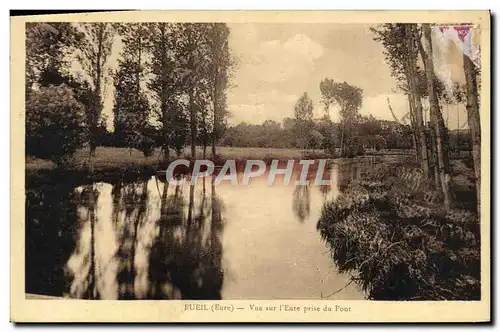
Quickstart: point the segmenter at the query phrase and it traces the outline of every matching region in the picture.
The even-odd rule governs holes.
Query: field
[[[142,167],[140,168],[157,168],[161,158],[161,152],[158,148],[151,157],[147,158],[140,151],[133,149],[110,147],[98,147],[94,159],[94,166],[95,172],[106,172],[113,170]],[[233,159],[242,160],[257,159],[262,160],[281,159],[322,158],[328,158],[321,150],[307,150],[275,148],[251,148],[217,147],[218,160],[222,160]],[[27,157],[26,162],[26,173],[51,170],[56,166],[50,161],[37,158]],[[79,170],[85,169],[88,161],[88,149],[80,149],[74,156],[74,169]],[[181,155],[180,158],[190,159],[190,151],[187,147]],[[197,147],[197,159],[202,159],[202,151],[201,147]],[[211,151],[207,148],[207,158],[211,159]],[[170,154],[172,158],[176,155],[172,150]]]

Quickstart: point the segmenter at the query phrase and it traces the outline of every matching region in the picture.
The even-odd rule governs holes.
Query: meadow
[[[98,147],[93,158],[94,166],[94,175],[87,174],[88,158],[88,149],[84,148],[77,151],[73,157],[71,168],[64,171],[81,173],[93,179],[105,176],[111,173],[151,173],[161,168],[162,151],[157,148],[152,156],[146,158],[140,151],[133,149],[114,147]],[[332,157],[327,155],[321,150],[307,150],[284,148],[269,148],[217,147],[217,155],[216,164],[222,164],[225,160],[234,159],[238,162],[243,162],[247,160],[254,159],[262,160],[269,162],[274,159],[282,160],[317,159],[327,159]],[[55,164],[48,160],[28,156],[26,159],[26,172],[28,176],[38,175],[47,173],[56,169]],[[191,160],[190,149],[186,148],[178,157],[174,151],[170,151],[170,156],[171,160],[181,158]],[[196,159],[203,159],[202,147],[197,147],[197,152]],[[212,159],[212,153],[207,149],[206,159]]]

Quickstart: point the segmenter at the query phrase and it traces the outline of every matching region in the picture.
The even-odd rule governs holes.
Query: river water
[[[364,294],[353,284],[343,288],[350,281],[347,275],[338,273],[327,248],[316,228],[323,204],[339,195],[339,182],[347,172],[339,172],[339,163],[332,163],[324,177],[331,180],[331,186],[293,185],[299,177],[299,170],[294,171],[291,184],[285,185],[279,175],[273,185],[268,184],[267,174],[251,179],[249,185],[233,185],[228,180],[214,186],[208,178],[200,179],[193,186],[187,178],[174,186],[155,176],[126,183],[118,181],[101,182],[82,185],[54,182],[27,189],[26,200],[26,292],[31,293],[74,298],[101,299],[364,299]]]

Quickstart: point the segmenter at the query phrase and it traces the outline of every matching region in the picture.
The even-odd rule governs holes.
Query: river
[[[155,176],[126,183],[118,181],[100,182],[81,185],[54,182],[27,189],[26,200],[26,293],[92,299],[339,299],[347,300],[364,299],[364,293],[353,284],[344,287],[349,281],[349,276],[338,272],[316,227],[324,203],[339,195],[339,164],[335,161],[327,170],[326,178],[331,179],[331,186],[293,185],[299,177],[298,170],[294,172],[290,186],[283,184],[283,178],[278,176],[273,186],[268,184],[267,174],[251,179],[249,185],[233,185],[228,180],[214,186],[208,178],[200,179],[192,186],[188,178],[175,186]]]

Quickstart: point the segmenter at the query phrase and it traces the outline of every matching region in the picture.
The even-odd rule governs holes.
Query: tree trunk
[[[193,98],[194,94],[191,87],[191,89],[189,95],[189,100],[190,122],[190,126],[191,152],[191,156],[192,160],[196,160],[196,112],[194,106]]]
[[[169,133],[167,111],[167,100],[168,88],[162,83],[161,90],[161,99],[160,103],[162,119],[163,141],[163,166],[166,168],[169,160]],[[160,50],[162,55],[161,62],[161,71],[164,76],[167,76],[169,69],[167,65],[165,60],[167,49],[165,44],[166,28],[164,24],[159,25],[160,35],[160,41],[161,39]]]
[[[410,92],[408,95],[408,99],[410,114],[412,133],[412,138],[413,144],[415,151],[416,157],[416,161],[420,164],[422,164],[422,160],[421,147],[416,118],[415,117],[415,107],[413,97]]]
[[[140,89],[141,63],[142,43],[142,39],[139,35],[138,59],[136,76],[137,92],[137,97],[139,97]]]
[[[467,98],[467,103],[466,107],[468,116],[468,122],[471,134],[472,146],[472,152],[474,164],[474,169],[476,186],[477,208],[478,215],[480,214],[481,178],[481,136],[480,119],[479,106],[477,80],[474,65],[467,55],[463,55],[465,78],[466,78]]]
[[[407,78],[409,85],[411,94],[413,95],[413,100],[415,115],[417,137],[420,145],[421,161],[421,165],[422,169],[427,176],[431,177],[429,170],[429,162],[428,149],[424,130],[425,126],[423,119],[423,110],[420,92],[418,88],[417,75],[417,69],[416,65],[417,55],[414,45],[414,40],[415,36],[412,25],[407,25],[406,28],[408,54],[407,56],[408,68]]]
[[[342,129],[341,127],[341,132],[340,149],[340,155],[341,157],[345,157],[344,152],[344,136],[345,126],[344,121],[341,121]]]
[[[431,129],[428,136],[430,140],[429,147],[430,145],[430,159],[429,157],[430,164],[429,162],[430,171],[432,172],[436,191],[441,192],[441,182],[438,164],[439,166],[438,158],[437,149],[436,151],[437,143],[436,134],[434,130]]]
[[[165,167],[167,166],[169,159],[169,147],[168,128],[168,124],[166,107],[166,99],[164,95],[162,98],[161,104],[162,110],[162,115],[163,137],[163,163]],[[165,92],[162,93],[165,94]]]
[[[219,92],[219,86],[218,74],[219,76],[218,69],[215,74],[216,75],[213,90],[212,96],[213,102],[213,119],[212,140],[211,144],[212,150],[212,158],[215,163],[216,157],[216,142],[218,138],[219,132],[218,133],[219,127],[219,116],[220,112],[218,100]]]
[[[88,163],[88,167],[90,174],[93,174],[94,170],[94,163],[93,156],[95,156],[95,149],[96,149],[92,141],[90,141],[89,144],[89,148]]]
[[[94,172],[93,158],[95,155],[97,135],[99,119],[101,111],[101,78],[102,74],[101,61],[103,49],[104,35],[104,26],[100,25],[99,33],[97,37],[98,49],[96,56],[95,68],[94,85],[92,112],[89,123],[90,138],[89,143],[89,166],[91,174]]]
[[[211,143],[212,143],[211,147],[212,151],[212,158],[215,163],[216,157],[216,145],[215,138],[214,140],[213,138]]]
[[[434,79],[435,79],[432,55],[431,29],[428,24],[423,24],[424,34],[424,39],[427,51],[424,60],[426,72],[429,97],[430,117],[435,134],[436,140],[436,148],[441,186],[441,190],[444,198],[444,205],[446,210],[449,210],[451,206],[451,198],[449,188],[449,184],[450,180],[448,160],[446,145],[446,134],[444,131],[444,125],[435,88]]]
[[[457,126],[456,143],[455,141],[457,151],[461,151],[459,149],[459,141],[460,123],[459,108],[459,104],[456,105],[457,115]]]
[[[160,100],[161,107],[160,105],[161,109],[163,136],[163,147],[162,145],[163,153],[163,166],[166,168],[169,160],[169,134],[168,129],[167,106],[167,102],[166,91],[162,91],[161,102]],[[162,89],[167,89],[164,87],[162,87]]]

